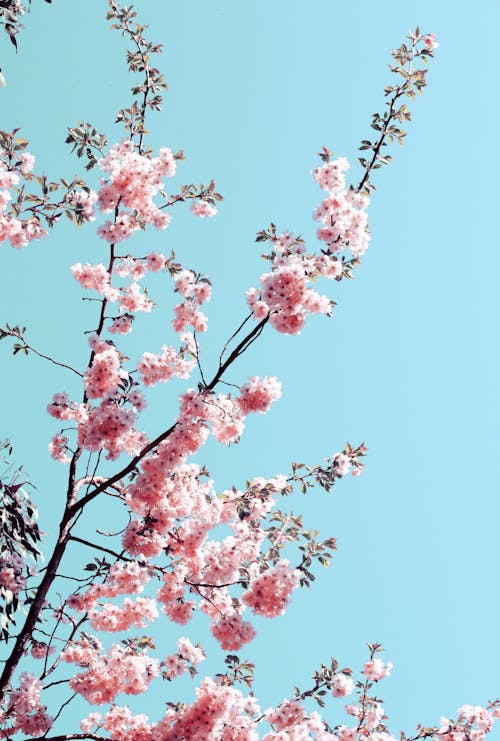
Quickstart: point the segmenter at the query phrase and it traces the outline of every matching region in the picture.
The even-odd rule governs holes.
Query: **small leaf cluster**
[[[107,20],[112,21],[111,27],[120,31],[122,35],[133,41],[135,48],[127,51],[126,56],[129,71],[136,73],[144,73],[144,81],[131,87],[132,96],[139,96],[139,101],[135,100],[130,107],[121,109],[117,115],[116,122],[122,122],[132,138],[138,134],[142,143],[142,136],[148,131],[145,127],[145,114],[147,109],[160,111],[163,100],[162,94],[168,87],[161,72],[150,64],[150,55],[162,53],[162,46],[147,40],[144,36],[144,32],[149,26],[139,24],[135,19],[137,15],[132,6],[121,7],[115,0],[109,0],[109,10],[107,14]]]
[[[398,102],[400,98],[405,97],[414,98],[417,93],[421,94],[426,84],[426,77],[427,69],[415,66],[419,60],[426,66],[428,62],[428,58],[433,56],[433,52],[425,44],[425,37],[418,28],[407,37],[408,44],[404,43],[391,53],[396,64],[389,64],[389,70],[400,78],[399,82],[385,87],[386,104],[387,110],[382,115],[377,112],[372,115],[371,128],[380,134],[374,141],[367,139],[363,139],[359,148],[362,151],[372,152],[371,157],[360,156],[359,161],[365,172],[358,189],[367,195],[376,188],[369,180],[370,172],[390,163],[392,158],[381,151],[395,140],[402,146],[407,133],[401,126],[411,120],[411,114],[406,105]]]
[[[320,669],[312,673],[312,679],[314,683],[311,689],[302,691],[297,687],[294,688],[294,700],[302,700],[309,698],[316,702],[322,708],[327,706],[323,698],[330,692],[333,686],[333,679],[338,674],[343,674],[348,676],[352,676],[352,670],[348,668],[344,668],[338,671],[338,662],[332,658],[329,665],[321,664]],[[326,730],[330,730],[325,724]]]
[[[21,351],[24,355],[28,355],[29,349],[23,339],[24,334],[26,331],[26,327],[20,327],[16,324],[13,328],[7,323],[4,328],[0,327],[0,340],[10,337],[15,337],[21,341],[13,343],[13,355],[15,355]]]
[[[318,484],[328,492],[330,492],[338,479],[343,478],[342,474],[339,473],[338,462],[335,456],[325,459],[326,465],[316,465],[311,467],[302,463],[292,462],[292,475],[289,480],[294,483],[298,484],[302,493],[306,493],[308,489]],[[347,442],[342,452],[350,458],[351,463],[355,469],[362,467],[360,459],[366,455],[367,448],[363,443],[354,448]],[[298,474],[301,469],[306,470],[305,474]]]
[[[78,159],[85,155],[88,161],[86,165],[86,170],[91,170],[96,165],[98,161],[96,153],[102,156],[104,155],[104,150],[107,145],[107,140],[104,134],[98,132],[90,123],[79,121],[76,127],[69,127],[67,137],[65,143],[72,145],[72,152],[76,150]]]
[[[215,190],[215,182],[212,178],[208,186],[201,183],[197,186],[194,184],[186,184],[181,187],[180,193],[170,196],[164,206],[169,207],[178,202],[184,202],[187,200],[202,200],[207,202],[214,206],[217,203],[223,201],[223,196]],[[183,153],[180,152],[173,156],[176,160],[184,159]],[[161,194],[166,197],[164,193]]]
[[[11,201],[9,211],[13,217],[20,219],[24,216],[30,219],[43,220],[51,229],[63,214],[79,227],[89,220],[75,196],[80,189],[89,194],[90,190],[83,179],[76,176],[70,181],[62,178],[57,182],[49,180],[46,175],[39,176],[32,173],[24,173],[20,170],[21,162],[18,158],[19,154],[25,150],[28,144],[28,140],[17,136],[18,128],[9,131],[0,130],[0,148],[2,152],[1,156],[9,171],[15,172],[25,181],[19,186],[11,189],[16,195]],[[41,193],[27,191],[27,183],[36,182],[40,186]],[[58,192],[58,197],[52,198]]]
[[[34,562],[41,553],[37,545],[41,540],[42,534],[37,523],[38,512],[29,495],[24,487],[31,482],[26,479],[21,467],[14,467],[9,461],[13,448],[7,440],[2,440],[0,444],[0,449],[5,467],[0,476],[0,556],[8,563],[12,561],[24,562],[28,554]],[[9,637],[8,623],[16,624],[14,616],[19,604],[18,594],[0,584],[0,639],[7,641]]]
[[[16,37],[22,27],[22,25],[18,18],[26,12],[26,7],[18,0],[0,0],[0,23],[4,25],[4,28],[11,42],[17,50],[18,46]],[[44,1],[50,4],[53,0],[46,0]],[[30,6],[31,4],[31,0],[29,0]]]
[[[241,661],[237,655],[232,654],[228,654],[225,658],[224,662],[228,668],[225,673],[217,673],[215,676],[217,683],[223,686],[231,686],[237,683],[242,683],[251,689],[253,685],[255,664],[247,661]]]

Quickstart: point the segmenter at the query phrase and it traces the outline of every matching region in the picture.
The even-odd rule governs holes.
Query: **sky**
[[[251,419],[239,446],[207,445],[196,459],[211,471],[218,491],[254,476],[286,473],[292,460],[315,464],[351,443],[369,447],[364,475],[339,482],[332,495],[316,489],[287,503],[324,537],[335,536],[339,547],[331,568],[320,572],[313,588],[296,593],[285,617],[256,621],[259,637],[240,654],[256,662],[256,692],[264,708],[281,701],[297,685],[304,689],[312,672],[331,656],[358,670],[366,659],[366,642],[380,641],[395,669],[380,687],[392,732],[411,732],[418,722],[431,726],[465,703],[484,704],[500,695],[498,503],[500,261],[496,217],[498,207],[499,5],[491,0],[474,3],[424,0],[388,4],[285,0],[161,2],[137,0],[135,7],[164,51],[159,64],[170,87],[162,113],[149,119],[152,146],[186,151],[174,184],[214,180],[225,199],[215,219],[200,221],[180,207],[168,231],[139,238],[152,249],[174,250],[181,261],[211,276],[213,286],[208,335],[201,348],[208,368],[245,312],[244,293],[266,269],[254,234],[272,222],[303,235],[311,249],[318,249],[311,213],[322,195],[310,176],[321,145],[351,160],[353,182],[358,182],[357,146],[370,135],[371,114],[383,108],[383,88],[391,82],[390,53],[417,24],[439,40],[424,94],[408,104],[413,116],[404,148],[393,145],[393,163],[376,174],[376,190],[369,211],[372,241],[354,281],[322,287],[338,303],[333,318],[312,317],[298,337],[267,331],[232,371],[236,384],[251,375],[276,375],[283,382],[283,397],[266,416]],[[125,70],[123,39],[107,27],[104,0],[80,3],[33,1],[16,53],[5,36],[0,51],[7,87],[0,91],[0,129],[21,128],[40,169],[52,178],[81,173],[82,165],[64,143],[67,127],[85,119],[117,142],[123,131],[113,123],[118,108],[128,104],[132,78]],[[92,224],[77,231],[68,221],[43,240],[18,252],[3,244],[0,256],[0,323],[26,324],[32,344],[78,365],[87,354],[83,330],[93,326],[96,307],[83,301],[68,268],[76,262],[99,262],[103,247]],[[9,436],[22,463],[37,486],[42,528],[53,538],[62,502],[65,470],[48,456],[47,444],[56,427],[44,408],[56,390],[72,390],[72,378],[35,358],[12,357],[3,343],[0,365],[3,392],[0,436]],[[128,348],[136,354],[172,341],[167,284],[159,279],[151,284],[157,312],[140,321]],[[174,417],[180,384],[159,392],[144,418],[153,431]],[[153,717],[176,687],[161,685],[160,692],[140,706]],[[332,724],[346,717],[338,700],[325,714]],[[206,640],[206,622],[195,622],[195,639]],[[115,515],[94,510],[95,523]],[[221,651],[210,666],[221,666]]]

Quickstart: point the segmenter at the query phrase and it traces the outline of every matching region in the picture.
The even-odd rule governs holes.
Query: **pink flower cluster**
[[[116,604],[108,603],[104,604],[101,610],[94,609],[89,612],[89,619],[91,627],[95,630],[114,632],[127,630],[132,626],[139,628],[146,627],[147,624],[156,620],[158,613],[155,601],[149,598],[140,597],[133,601],[127,597],[121,606]]]
[[[352,694],[354,691],[354,687],[355,687],[353,678],[349,674],[341,673],[337,673],[333,678],[331,687],[332,689],[332,693],[334,697],[343,697]]]
[[[276,377],[266,377],[261,381],[259,377],[254,376],[241,388],[239,397],[236,400],[243,414],[247,415],[252,412],[257,412],[263,414],[268,411],[272,403],[281,397],[281,384]]]
[[[270,324],[278,331],[288,334],[295,334],[299,332],[304,324],[307,313],[319,313],[330,315],[332,310],[332,304],[326,296],[322,296],[308,287],[313,267],[307,263],[299,253],[282,254],[274,259],[271,272],[260,276],[261,289],[250,288],[247,292],[247,302],[253,312],[255,320],[260,320],[269,315]]]
[[[52,726],[53,720],[46,712],[46,707],[40,705],[40,695],[42,688],[42,682],[32,674],[24,672],[19,677],[19,687],[11,690],[8,700],[8,706],[6,711],[0,710],[0,725],[9,724],[8,730],[0,731],[1,738],[9,738],[19,731],[32,737],[45,734]]]
[[[159,209],[153,202],[153,197],[163,188],[163,178],[174,176],[176,169],[176,161],[170,149],[162,147],[157,158],[149,158],[136,153],[134,144],[130,141],[124,141],[112,147],[107,155],[100,160],[100,167],[109,174],[109,179],[103,181],[98,196],[98,204],[101,212],[108,213],[116,209],[129,208],[130,212],[119,210],[114,222],[108,221],[98,229],[98,234],[110,243],[117,243],[128,238],[146,223],[152,224],[158,229],[166,229],[172,217]]]
[[[84,265],[77,263],[71,267],[72,274],[82,287],[89,290],[95,290],[100,293],[105,295],[109,293],[110,285],[110,277],[107,268],[101,263],[94,265],[87,263]]]
[[[172,322],[175,332],[183,332],[188,325],[192,326],[194,330],[201,332],[207,331],[207,317],[198,309],[202,304],[210,300],[211,296],[211,286],[208,280],[195,275],[193,271],[184,269],[176,275],[175,282],[175,290],[179,293],[186,299],[184,303],[179,304],[174,307],[175,318]]]
[[[266,711],[266,719],[274,726],[277,731],[285,731],[294,727],[302,723],[306,715],[304,708],[301,702],[294,700],[284,700],[277,708]]]
[[[126,594],[141,594],[145,585],[151,580],[152,576],[150,569],[135,562],[116,562],[110,567],[104,583],[91,585],[83,594],[72,594],[67,601],[68,606],[79,611],[89,611],[93,610],[98,600],[104,598],[112,598]]]
[[[113,343],[109,341],[100,341],[96,335],[91,335],[89,339],[89,343],[92,349],[93,358],[91,366],[87,370],[84,376],[84,384],[86,392],[88,398],[92,399],[97,398],[110,397],[119,390],[119,387],[123,380],[128,378],[128,374],[121,368],[121,361],[120,356]]]
[[[430,51],[434,50],[435,48],[439,47],[439,43],[435,41],[435,35],[433,33],[426,35],[424,38],[424,42],[427,50]]]
[[[87,416],[85,405],[78,405],[71,401],[70,400],[66,392],[54,393],[52,402],[46,406],[49,414],[59,420],[66,421],[77,419],[85,419]]]
[[[213,622],[210,627],[211,632],[218,642],[223,650],[232,652],[237,651],[244,645],[254,639],[256,632],[251,623],[242,619],[240,615],[234,614],[235,615],[225,616]]]
[[[70,456],[67,454],[69,441],[67,437],[60,433],[56,433],[51,439],[48,445],[49,452],[52,458],[57,461],[64,464],[68,464],[71,460]]]
[[[33,216],[25,220],[20,219],[4,213],[8,203],[11,199],[10,189],[19,183],[20,178],[16,171],[8,169],[6,164],[0,160],[0,243],[6,240],[10,242],[11,246],[17,248],[23,247],[33,240],[39,239],[47,234],[46,230],[42,228],[37,217]],[[27,152],[20,153],[17,168],[22,175],[28,176],[34,165],[34,157]]]
[[[255,614],[267,617],[275,617],[284,613],[289,602],[291,594],[299,585],[299,571],[292,569],[289,560],[283,559],[274,566],[260,573],[256,564],[252,564],[250,568],[251,579],[249,589],[242,595],[242,600]]]
[[[77,642],[71,643],[61,654],[63,661],[87,667],[86,671],[74,675],[69,682],[70,688],[81,695],[90,703],[100,705],[113,702],[118,693],[133,694],[140,694],[146,691],[152,679],[160,673],[159,661],[148,656],[143,652],[135,650],[131,647],[124,647],[118,644],[112,644],[110,648],[105,654],[101,654],[102,646],[97,639],[89,637],[83,637]]]
[[[15,552],[9,553],[5,550],[0,556],[0,596],[10,603],[12,595],[17,595],[25,584],[25,580],[23,573],[25,566],[25,562],[22,556]],[[10,595],[5,593],[10,591]]]
[[[193,201],[190,207],[190,211],[195,215],[201,218],[212,217],[217,214],[217,208],[204,199]]]
[[[441,718],[440,723],[439,735],[442,741],[482,741],[486,735],[492,730],[494,719],[500,717],[500,709],[496,708],[495,710],[491,711],[479,706],[463,705],[458,711],[458,720],[454,722],[444,717]]]
[[[167,260],[161,253],[153,252],[142,258],[136,258],[129,256],[118,261],[112,271],[122,277],[130,277],[131,281],[124,286],[116,287],[111,285],[111,277],[107,268],[101,263],[95,265],[88,263],[84,265],[77,263],[71,267],[73,275],[83,288],[90,290],[95,290],[103,295],[108,302],[118,302],[121,314],[115,317],[109,317],[112,322],[109,331],[116,334],[124,334],[131,331],[134,318],[133,312],[150,312],[154,305],[152,300],[148,298],[147,291],[143,290],[137,282],[141,278],[149,271],[156,272],[164,268]]]
[[[199,645],[194,646],[188,638],[180,638],[177,642],[178,651],[174,654],[167,656],[165,660],[161,664],[168,678],[172,679],[190,670],[194,673],[194,668],[206,658],[205,654]]]
[[[42,642],[37,641],[33,639],[31,643],[31,656],[36,659],[45,659],[49,655],[55,652],[55,647]]]
[[[106,458],[110,460],[116,460],[120,454],[125,452],[135,456],[147,443],[147,439],[144,433],[140,433],[133,427],[136,417],[136,413],[134,409],[125,408],[119,404],[118,400],[103,400],[100,405],[89,410],[87,419],[81,419],[78,428],[78,446],[94,452],[107,450]]]
[[[137,368],[142,377],[142,381],[145,386],[152,386],[159,382],[165,383],[174,377],[187,379],[195,366],[197,361],[191,360],[186,360],[174,350],[174,348],[163,345],[161,354],[156,354],[145,352],[138,364]]]
[[[338,253],[348,246],[352,254],[357,257],[361,255],[366,251],[369,242],[368,221],[366,209],[369,204],[369,198],[353,190],[346,189],[344,173],[350,166],[346,158],[341,157],[327,162],[313,171],[314,178],[323,190],[328,191],[328,195],[314,213],[313,218],[323,223],[317,232],[318,239],[326,243],[328,253]]]
[[[350,167],[347,159],[342,157],[325,163],[313,171],[313,178],[328,195],[314,213],[313,218],[323,224],[317,231],[317,237],[326,244],[320,255],[307,254],[302,238],[295,238],[291,232],[284,232],[278,235],[274,231],[261,233],[258,241],[271,241],[272,251],[268,257],[271,261],[271,271],[260,276],[260,289],[252,288],[247,292],[247,302],[251,309],[255,320],[260,321],[268,317],[270,323],[276,330],[288,334],[297,334],[301,329],[308,313],[319,313],[331,316],[333,302],[310,287],[310,282],[320,276],[329,279],[341,280],[348,265],[336,255],[349,247],[354,260],[364,253],[369,243],[368,223],[366,209],[369,204],[369,199],[357,191],[346,189],[344,172]]]
[[[94,191],[87,188],[79,190],[72,190],[68,191],[65,197],[65,201],[75,213],[78,220],[83,222],[94,221],[95,219],[95,211],[94,207],[99,195]]]
[[[369,680],[378,681],[390,675],[393,665],[391,662],[384,663],[381,659],[375,658],[365,663],[363,673]]]

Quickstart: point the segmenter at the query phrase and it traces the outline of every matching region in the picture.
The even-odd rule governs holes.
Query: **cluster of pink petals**
[[[175,290],[179,293],[186,299],[184,303],[179,304],[174,307],[175,318],[172,322],[173,327],[176,332],[183,332],[188,325],[192,326],[195,331],[202,332],[206,331],[207,327],[207,317],[198,309],[202,304],[210,300],[211,296],[211,286],[207,279],[196,276],[194,272],[190,270],[184,269],[177,274],[175,280]]]
[[[47,232],[42,228],[38,219],[33,216],[25,220],[20,219],[4,213],[5,209],[11,198],[10,189],[19,183],[19,175],[15,172],[8,169],[5,163],[0,161],[0,243],[6,240],[10,242],[11,246],[17,248],[23,247],[33,240],[46,236]],[[34,164],[34,157],[27,152],[19,154],[19,164],[17,168],[21,174],[28,176]]]
[[[213,434],[219,443],[228,444],[238,441],[242,434],[244,429],[244,415],[239,405],[229,395],[219,394],[214,400],[208,400],[206,418],[210,421]]]
[[[369,198],[353,190],[346,189],[344,172],[349,166],[347,159],[342,157],[326,163],[313,171],[313,177],[323,190],[328,191],[328,195],[315,211],[313,218],[324,223],[317,231],[318,239],[326,243],[328,253],[338,253],[348,246],[353,256],[360,256],[366,251],[370,238],[368,232],[368,221],[366,209],[369,204]]]
[[[190,211],[199,218],[212,217],[217,214],[217,208],[204,199],[202,199],[193,201],[190,207]]]
[[[92,349],[93,355],[92,363],[85,373],[84,378],[84,384],[87,396],[90,399],[107,397],[111,396],[119,390],[119,385],[129,376],[121,367],[121,361],[120,356],[113,343],[99,340],[96,335],[91,335],[89,339],[89,343]]]
[[[433,33],[426,35],[424,38],[424,42],[427,49],[427,50],[431,51],[436,48],[439,47],[439,43],[435,41],[435,35]]]
[[[0,213],[0,243],[6,240],[10,242],[11,246],[15,248],[19,248],[27,246],[31,241],[39,239],[47,235],[47,231],[41,227],[40,223],[37,218],[33,217],[25,221],[6,215]]]
[[[142,377],[142,383],[146,386],[152,386],[159,382],[165,383],[174,377],[187,379],[195,366],[197,361],[184,359],[181,355],[176,352],[174,348],[163,345],[161,354],[156,354],[145,352],[138,364],[137,368]]]
[[[30,152],[24,151],[19,154],[17,159],[16,166],[19,171],[22,175],[26,176],[32,172],[35,164],[35,158]]]
[[[274,566],[260,573],[257,564],[252,564],[250,571],[251,576],[249,589],[242,595],[242,600],[255,614],[267,617],[275,617],[284,613],[289,603],[291,594],[299,585],[299,572],[292,568],[288,560],[283,559]]]
[[[315,181],[319,185],[322,190],[333,192],[344,190],[346,185],[344,173],[349,169],[350,165],[346,157],[340,157],[330,161],[312,171],[313,177]]]
[[[443,741],[482,741],[486,735],[492,730],[494,719],[500,717],[500,709],[496,708],[492,711],[486,709],[480,706],[463,705],[458,711],[458,718],[456,722],[450,720],[445,717],[441,717],[440,721],[439,738]]]
[[[0,732],[2,738],[9,738],[19,731],[32,737],[45,734],[52,726],[53,720],[46,712],[46,707],[40,705],[40,695],[42,688],[42,682],[32,674],[24,672],[19,676],[19,687],[11,689],[8,701],[8,707],[6,711],[0,711],[0,725],[9,722],[8,730]]]
[[[144,396],[138,391],[131,391],[128,398],[133,407],[125,407],[122,402],[128,397],[120,390],[120,385],[127,376],[126,372],[120,367],[120,357],[112,343],[96,340],[95,336],[89,340],[95,352],[93,363],[84,376],[84,381],[88,396],[92,398],[103,396],[102,402],[94,408],[89,404],[80,404],[70,401],[66,393],[55,394],[52,403],[47,406],[48,412],[57,419],[64,421],[75,420],[77,424],[77,440],[78,446],[94,452],[107,451],[107,459],[114,460],[123,452],[135,455],[149,442],[145,435],[134,428],[137,412],[145,406]],[[49,443],[49,450],[53,458],[63,463],[68,463],[70,459],[67,454],[68,438],[58,432]]]
[[[332,688],[332,693],[334,697],[341,697],[352,694],[355,686],[353,678],[349,674],[339,673],[333,677],[331,686]]]
[[[186,637],[182,637],[177,640],[178,653],[181,657],[195,666],[202,662],[206,657],[199,644],[195,645]]]
[[[381,659],[375,658],[370,661],[365,663],[363,673],[369,680],[378,681],[390,675],[393,665],[391,662],[384,663]]]
[[[104,598],[113,598],[125,594],[141,594],[144,587],[151,579],[151,571],[146,567],[132,561],[130,562],[116,562],[109,569],[104,583],[91,585],[84,593],[70,595],[67,601],[68,606],[79,611],[91,611],[95,606],[97,600]]]
[[[130,314],[126,313],[122,315],[114,318],[109,328],[109,332],[113,334],[127,334],[131,332],[133,327],[134,316]]]
[[[52,458],[57,461],[64,464],[68,464],[71,459],[67,454],[68,448],[68,438],[64,435],[60,433],[56,433],[51,439],[48,445],[49,452]]]
[[[102,294],[108,293],[110,285],[110,277],[107,268],[101,263],[94,265],[87,263],[83,265],[80,263],[75,263],[71,268],[72,273],[75,278],[83,288],[96,291]]]
[[[129,208],[130,212],[121,210],[115,218],[114,222],[108,221],[98,229],[99,235],[109,242],[114,243],[127,239],[145,223],[149,223],[158,229],[165,229],[171,221],[170,215],[163,212],[155,205],[153,198],[163,187],[163,178],[174,176],[176,168],[175,159],[170,149],[162,147],[157,158],[149,158],[136,153],[134,144],[130,141],[124,141],[111,148],[108,154],[99,161],[100,167],[109,174],[109,179],[103,181],[98,196],[98,205],[102,212],[110,212],[118,208]]]
[[[206,658],[205,654],[199,645],[194,646],[188,638],[180,638],[177,642],[178,652],[169,656],[161,663],[168,678],[172,679],[195,667]]]
[[[136,418],[136,413],[134,409],[129,409],[122,406],[114,400],[103,400],[99,406],[92,408],[85,421],[81,421],[78,427],[78,446],[94,452],[107,450],[107,459],[114,460],[123,452],[135,455],[147,444],[147,439],[144,434],[136,431],[133,426]]]
[[[327,162],[313,171],[313,178],[328,195],[314,212],[314,219],[323,223],[317,231],[318,238],[326,244],[320,255],[311,255],[306,252],[303,242],[288,231],[278,235],[274,234],[265,236],[272,241],[271,271],[261,276],[259,289],[251,288],[247,293],[247,302],[251,309],[255,320],[260,321],[268,317],[271,325],[278,331],[288,334],[297,334],[303,326],[308,313],[319,313],[331,316],[333,303],[325,296],[321,295],[310,287],[311,281],[319,277],[339,280],[343,277],[344,263],[336,255],[348,247],[355,259],[363,254],[369,244],[368,221],[366,211],[370,199],[354,190],[346,189],[344,172],[350,167],[346,158],[338,158]]]
[[[280,255],[273,262],[272,272],[261,275],[260,279],[261,286],[260,290],[252,288],[247,291],[247,302],[253,312],[255,320],[260,320],[269,315],[270,324],[278,331],[288,334],[297,334],[302,328],[308,313],[319,313],[330,315],[332,307],[330,300],[325,296],[320,295],[308,286],[310,280],[312,269],[298,252],[285,255]]]
[[[77,216],[83,221],[91,221],[95,220],[95,211],[94,206],[98,198],[98,194],[91,189],[85,188],[86,189],[68,191],[65,197],[66,203],[73,209]]]
[[[352,463],[350,457],[344,453],[337,453],[333,458],[333,464],[335,468],[335,472],[338,477],[342,477],[346,475],[350,472],[352,467]]]
[[[25,561],[20,554],[15,552],[11,553],[5,551],[0,557],[0,594],[6,599],[6,591],[17,595],[25,585],[25,580],[23,573],[25,565]]]
[[[153,252],[142,258],[128,257],[119,259],[112,271],[121,277],[127,277],[131,279],[127,285],[116,287],[111,286],[111,277],[107,268],[101,262],[95,265],[88,263],[84,265],[77,263],[71,267],[73,275],[83,288],[90,290],[95,290],[103,295],[108,302],[118,302],[121,312],[126,312],[116,317],[111,317],[112,321],[109,331],[115,334],[125,334],[131,331],[134,319],[133,312],[150,312],[154,305],[152,300],[148,298],[147,293],[137,282],[148,272],[157,272],[165,267],[166,259],[164,255],[158,252]]]
[[[266,377],[262,380],[258,377],[254,376],[241,388],[239,397],[236,400],[242,412],[246,415],[252,412],[257,412],[263,414],[268,411],[272,403],[281,397],[281,384],[276,377]]]
[[[70,688],[84,697],[89,703],[100,705],[113,702],[117,694],[123,692],[127,694],[140,694],[146,691],[152,679],[160,673],[159,661],[148,656],[143,652],[139,652],[130,647],[124,647],[118,644],[112,644],[110,648],[105,654],[101,654],[101,645],[96,639],[82,638],[79,642],[70,644],[61,654],[63,660],[70,663],[86,666],[86,671],[74,675],[69,682]]]
[[[70,400],[66,392],[54,393],[52,402],[46,407],[49,414],[59,420],[67,421],[76,419],[79,420],[87,418],[86,406],[82,404],[78,405]]]
[[[207,318],[191,301],[174,306],[175,319],[172,322],[172,326],[176,332],[183,332],[187,326],[192,326],[195,331],[200,332],[205,332],[207,329]]]
[[[121,308],[127,312],[143,312],[147,313],[151,311],[154,305],[153,301],[149,299],[145,290],[141,288],[139,284],[135,282],[131,282],[125,287],[119,289],[115,289],[117,295],[113,295],[110,300],[117,300]]]
[[[254,639],[256,632],[251,623],[242,619],[240,615],[236,614],[235,615],[225,616],[216,621],[212,622],[210,629],[214,637],[219,643],[221,647],[224,651],[237,651],[244,645]]]
[[[156,620],[158,613],[155,601],[149,598],[140,597],[135,600],[126,597],[121,606],[113,603],[105,603],[101,610],[94,609],[89,612],[89,619],[91,627],[95,630],[99,630],[113,632],[127,630],[132,626],[139,628],[146,627],[147,624]]]
[[[266,711],[266,719],[279,731],[285,731],[292,728],[298,724],[301,724],[304,719],[306,714],[302,703],[296,700],[284,700],[277,708]]]
[[[113,741],[179,741],[183,739],[187,741],[259,741],[252,715],[258,710],[253,697],[246,698],[237,690],[232,687],[219,685],[210,678],[205,678],[196,691],[196,700],[191,704],[168,708],[163,718],[157,723],[149,723],[147,716],[141,713],[133,716],[128,707],[115,706],[105,714],[101,724],[100,714],[92,713],[83,721],[82,730],[88,732],[99,723]]]
[[[55,647],[42,642],[37,641],[33,639],[30,652],[32,657],[36,659],[45,659],[47,656],[55,651]]]

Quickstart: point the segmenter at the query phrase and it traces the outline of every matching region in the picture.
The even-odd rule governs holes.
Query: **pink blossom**
[[[96,290],[100,293],[105,293],[110,284],[110,278],[106,267],[101,263],[94,265],[88,263],[83,266],[81,263],[76,263],[71,269],[73,275],[83,288]]]
[[[195,647],[188,638],[182,637],[177,640],[178,653],[181,657],[196,666],[206,658],[205,654],[198,643]]]
[[[144,353],[138,364],[138,370],[142,377],[142,381],[145,386],[152,386],[159,382],[165,383],[174,377],[187,379],[197,363],[193,360],[185,360],[176,352],[174,348],[163,345],[161,354],[156,355],[148,352]]]
[[[67,454],[68,446],[68,441],[67,437],[59,433],[54,435],[49,443],[48,447],[50,454],[53,458],[61,463],[65,464],[70,463],[71,459]]]
[[[34,166],[35,162],[35,157],[27,151],[25,151],[19,154],[18,159],[17,165],[20,171],[24,176],[33,171]]]
[[[393,665],[391,662],[383,663],[381,659],[377,658],[365,663],[363,673],[369,680],[375,681],[379,681],[385,677],[390,675]]]
[[[354,681],[351,676],[342,673],[338,673],[333,677],[332,682],[332,693],[334,697],[342,697],[351,694],[354,690]]]
[[[431,33],[431,34],[426,35],[424,38],[424,42],[427,50],[431,51],[436,48],[439,47],[439,43],[435,41],[435,35]]]
[[[152,252],[145,257],[149,271],[156,272],[164,268],[166,263],[166,258],[162,253]]]
[[[242,601],[253,610],[255,614],[267,617],[275,617],[284,613],[289,603],[291,593],[299,584],[299,575],[297,571],[292,569],[288,560],[281,560],[274,566],[260,573],[256,571],[255,566],[251,566],[251,576],[249,589],[242,595]]]
[[[114,318],[110,327],[109,328],[109,332],[115,334],[126,334],[131,332],[133,327],[134,316],[130,314],[126,313],[122,315]]]
[[[193,201],[190,207],[190,211],[195,215],[201,218],[208,217],[212,217],[217,214],[217,208],[205,200],[196,200],[198,201]]]
[[[210,630],[224,651],[237,651],[244,645],[255,638],[256,632],[252,625],[247,621],[242,620],[241,616],[236,614],[231,616],[222,617],[218,620],[211,623]]]
[[[276,377],[266,377],[261,381],[258,376],[253,376],[249,380],[240,390],[240,395],[236,400],[244,415],[246,415],[252,412],[258,412],[262,414],[268,411],[272,403],[281,397],[281,384]]]

